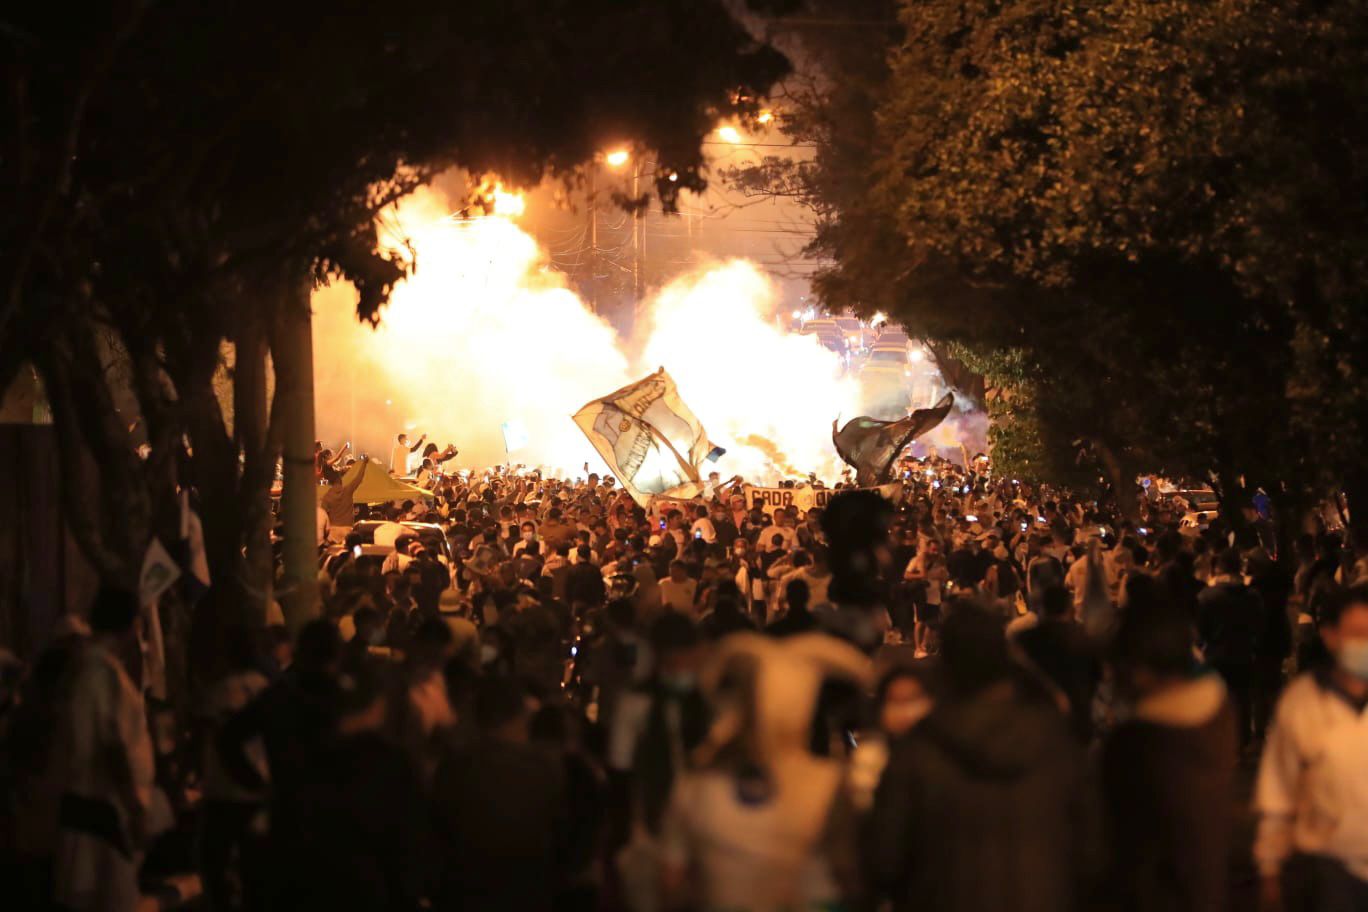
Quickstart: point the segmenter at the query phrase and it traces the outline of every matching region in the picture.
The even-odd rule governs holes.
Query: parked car
[[[414,535],[428,550],[433,551],[450,566],[454,560],[450,545],[442,528],[437,524],[407,521],[397,523],[380,520],[364,520],[352,526],[352,532],[360,536],[363,544],[375,545],[393,550],[395,539],[400,535],[407,534]],[[385,528],[388,526],[400,527],[396,529]]]

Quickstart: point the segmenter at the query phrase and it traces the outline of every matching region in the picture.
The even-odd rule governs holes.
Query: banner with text
[[[766,514],[772,515],[775,510],[781,508],[795,508],[804,513],[814,508],[825,508],[831,498],[842,490],[853,490],[805,487],[793,488],[775,488],[744,485],[744,491],[748,508],[760,507]],[[902,486],[901,482],[855,490],[873,490],[894,503],[901,497]]]

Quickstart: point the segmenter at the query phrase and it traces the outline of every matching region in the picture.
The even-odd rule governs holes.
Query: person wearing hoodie
[[[866,827],[865,855],[872,885],[900,911],[971,912],[996,908],[1021,912],[1069,912],[1082,906],[1095,869],[1098,826],[1096,796],[1087,775],[1084,755],[1061,713],[1015,672],[999,619],[966,603],[946,619],[942,633],[943,693],[930,714],[893,748]]]
[[[1108,882],[1114,889],[1117,908],[1130,912],[1217,912],[1228,906],[1228,875],[1237,745],[1234,710],[1220,674],[1198,671],[1193,660],[1191,622],[1182,608],[1166,601],[1134,601],[1124,612],[1111,654],[1119,693],[1134,707],[1131,715],[1111,732],[1102,749],[1102,777],[1113,866]]]

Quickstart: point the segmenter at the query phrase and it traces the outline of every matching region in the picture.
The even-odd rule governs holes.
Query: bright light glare
[[[738,144],[742,141],[741,135],[737,129],[730,125],[725,125],[717,129],[718,136],[727,143]]]
[[[876,312],[871,321],[871,325],[876,325],[887,322],[887,316],[882,312]]]
[[[911,363],[920,363],[924,358],[924,353],[922,349],[918,348],[909,349],[908,358]]]
[[[703,420],[712,440],[727,449],[724,474],[735,472],[767,482],[793,465],[833,478],[840,471],[830,437],[830,416],[859,414],[859,383],[841,368],[840,356],[775,318],[783,314],[780,290],[757,265],[739,259],[712,263],[676,278],[644,302],[641,341],[623,339],[576,297],[559,274],[545,268],[550,256],[515,220],[502,217],[452,218],[450,202],[440,192],[426,189],[403,201],[382,228],[382,249],[399,250],[411,243],[417,268],[396,286],[377,329],[356,321],[355,289],[342,281],[314,292],[314,339],[319,378],[319,437],[339,438],[355,390],[359,438],[384,441],[408,423],[410,436],[425,430],[434,440],[459,442],[464,465],[488,465],[506,458],[502,425],[515,415],[528,429],[529,442],[518,458],[574,473],[587,459],[600,469],[596,455],[569,416],[584,403],[664,365],[675,376],[681,396]],[[450,407],[455,390],[481,388],[468,409]],[[775,366],[786,377],[783,401],[771,402]],[[643,466],[647,474],[673,472],[670,461]],[[715,371],[718,362],[733,366],[725,375]],[[716,326],[729,327],[719,343]]]
[[[493,207],[493,214],[506,217],[516,217],[524,214],[526,206],[525,198],[522,193],[505,191],[501,185],[496,185],[492,193]]]
[[[774,117],[773,113],[768,110],[764,110],[759,113],[757,120],[759,124],[767,124],[773,121]]]
[[[630,154],[628,150],[624,149],[616,149],[605,154],[605,161],[610,167],[617,168],[626,164],[630,159]]]
[[[672,182],[677,182],[679,178],[678,173],[672,171],[668,176],[668,180]]]

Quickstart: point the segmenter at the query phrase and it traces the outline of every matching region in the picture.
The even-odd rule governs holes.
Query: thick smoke
[[[741,259],[712,264],[673,280],[648,300],[639,338],[624,341],[568,288],[532,237],[504,216],[454,220],[441,194],[424,190],[403,202],[393,222],[393,246],[411,244],[416,256],[416,271],[396,289],[376,330],[355,320],[355,290],[338,282],[314,294],[315,373],[319,437],[330,447],[352,439],[354,450],[386,458],[396,433],[423,434],[440,446],[452,441],[462,452],[453,467],[481,467],[506,461],[579,473],[584,463],[601,472],[602,463],[569,417],[579,406],[663,365],[676,378],[681,395],[705,425],[711,439],[729,450],[716,469],[763,481],[810,471],[833,479],[841,468],[830,441],[832,418],[859,414],[861,403],[857,382],[841,375],[841,359],[814,339],[782,329],[775,288],[757,266]],[[528,430],[527,446],[507,455],[501,427],[507,421],[518,421]]]
[[[545,267],[537,242],[506,218],[451,219],[443,197],[423,190],[400,206],[394,233],[410,240],[416,253],[416,271],[395,290],[377,329],[356,322],[354,289],[338,284],[315,293],[315,370],[319,436],[329,445],[351,438],[356,450],[387,456],[394,435],[425,433],[440,446],[452,441],[461,451],[456,466],[484,466],[506,461],[571,468],[597,457],[568,416],[591,398],[617,388],[628,380],[627,362],[611,327],[588,311],[557,274]],[[507,455],[501,426],[519,420],[530,432],[527,448]]]

